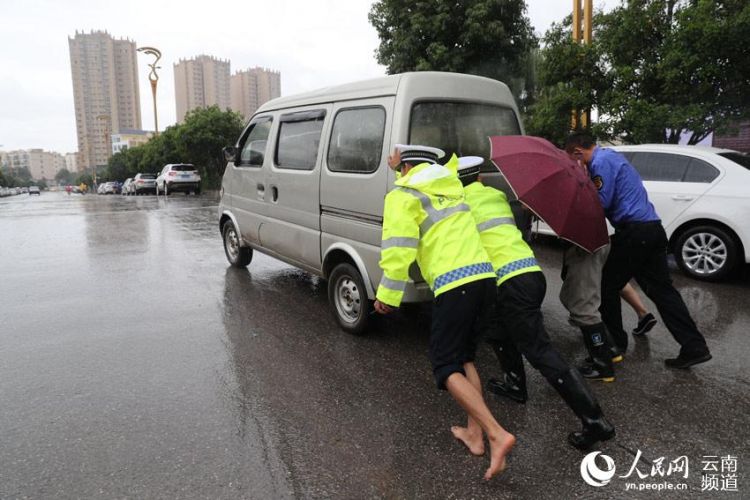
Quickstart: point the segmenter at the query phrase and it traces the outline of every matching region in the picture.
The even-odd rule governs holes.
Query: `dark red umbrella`
[[[571,242],[592,253],[609,243],[608,233],[603,210],[597,191],[584,169],[561,150],[545,139],[531,136],[494,136],[489,138],[491,143],[491,160],[503,175],[519,200],[552,228],[558,236]]]

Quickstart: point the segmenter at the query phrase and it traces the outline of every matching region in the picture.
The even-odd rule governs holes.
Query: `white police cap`
[[[395,148],[399,150],[402,163],[408,163],[415,164],[423,162],[434,163],[439,159],[445,156],[445,152],[440,149],[432,147],[419,145],[410,145],[396,144]]]
[[[472,176],[477,174],[480,172],[481,164],[484,163],[484,158],[477,156],[466,156],[457,158],[459,163],[457,170],[459,178],[464,178]]]

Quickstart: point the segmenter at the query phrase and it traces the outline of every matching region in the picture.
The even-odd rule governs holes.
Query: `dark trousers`
[[[619,348],[624,352],[628,343],[628,336],[623,328],[621,310],[620,291],[633,276],[645,294],[653,301],[667,328],[681,347],[681,353],[687,355],[708,352],[704,336],[698,330],[680,294],[673,286],[667,263],[667,248],[668,242],[662,224],[658,222],[653,222],[627,225],[617,229],[611,240],[611,250],[603,270],[602,283],[602,302],[600,308],[602,318]]]
[[[502,283],[497,289],[496,315],[493,328],[487,330],[487,340],[491,345],[502,347],[503,357],[508,366],[503,366],[504,371],[523,372],[523,363],[521,354],[553,385],[557,379],[570,370],[569,366],[551,344],[543,323],[541,307],[546,291],[546,281],[543,273],[537,271],[518,275]]]

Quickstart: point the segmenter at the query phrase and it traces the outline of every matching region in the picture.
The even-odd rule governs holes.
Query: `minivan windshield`
[[[750,169],[750,155],[745,154],[737,152],[726,152],[724,153],[717,153],[721,156],[732,161],[737,164],[738,164],[747,169]]]
[[[446,151],[446,160],[454,153],[458,156],[479,156],[486,158],[481,171],[497,171],[490,161],[490,147],[488,136],[501,135],[517,135],[521,134],[518,119],[512,109],[498,105],[482,103],[450,102],[427,102],[423,101],[415,104],[412,108],[409,137],[409,143],[437,147]]]

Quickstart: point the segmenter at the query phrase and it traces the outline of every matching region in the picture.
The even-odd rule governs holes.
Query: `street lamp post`
[[[150,55],[154,55],[155,59],[152,64],[147,65],[151,68],[149,75],[149,79],[151,86],[153,99],[154,123],[155,135],[158,135],[158,120],[157,113],[156,96],[158,77],[156,70],[161,68],[156,65],[161,57],[161,53],[158,49],[151,47],[142,47],[137,49],[137,51]]]

